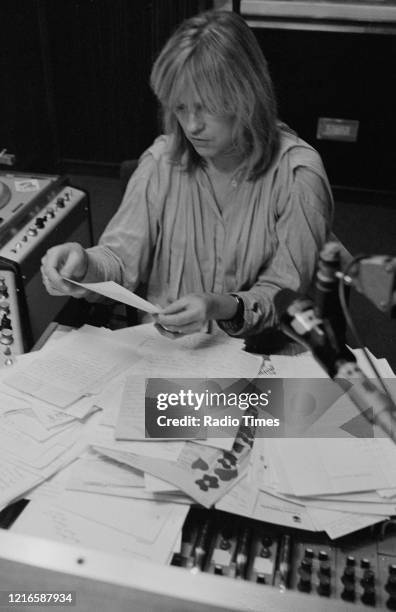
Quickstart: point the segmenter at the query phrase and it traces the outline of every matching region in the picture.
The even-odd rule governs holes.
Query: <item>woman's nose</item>
[[[187,125],[187,130],[192,134],[197,133],[201,131],[203,127],[203,122],[202,117],[199,113],[195,112],[190,112],[188,116]]]

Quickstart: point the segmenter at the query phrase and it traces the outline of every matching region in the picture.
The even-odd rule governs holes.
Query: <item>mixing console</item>
[[[172,564],[184,567],[194,573],[206,572],[223,577],[249,581],[282,589],[290,589],[318,597],[355,603],[358,610],[365,607],[396,611],[396,524],[391,520],[370,529],[360,531],[336,541],[329,540],[325,535],[284,528],[231,515],[224,512],[192,508],[184,525],[181,550],[174,555]]]

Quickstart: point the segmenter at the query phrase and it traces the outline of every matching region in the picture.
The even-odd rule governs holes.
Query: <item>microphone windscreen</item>
[[[274,298],[274,303],[275,309],[279,319],[281,319],[286,313],[290,315],[292,314],[289,310],[290,306],[295,303],[301,304],[302,302],[306,305],[310,300],[303,295],[288,288],[285,288],[278,291]]]

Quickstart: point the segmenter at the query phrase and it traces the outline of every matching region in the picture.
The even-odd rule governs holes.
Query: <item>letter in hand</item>
[[[49,294],[56,296],[65,295],[78,298],[83,297],[87,294],[86,290],[78,287],[66,281],[63,277],[67,277],[79,281],[83,279],[87,271],[88,265],[88,255],[82,246],[77,243],[65,243],[49,249],[41,262],[41,271],[44,285]]]

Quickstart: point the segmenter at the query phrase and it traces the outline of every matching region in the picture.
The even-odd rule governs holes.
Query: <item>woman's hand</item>
[[[77,243],[66,243],[50,248],[41,261],[41,270],[43,282],[49,294],[57,296],[66,295],[78,298],[86,295],[87,291],[64,280],[64,277],[79,281],[85,276],[88,266],[88,255],[82,246]]]
[[[161,313],[155,316],[158,331],[169,337],[176,337],[201,331],[208,321],[214,319],[230,319],[235,315],[237,308],[236,300],[232,296],[206,293],[202,294],[190,294],[177,300],[163,309]]]

